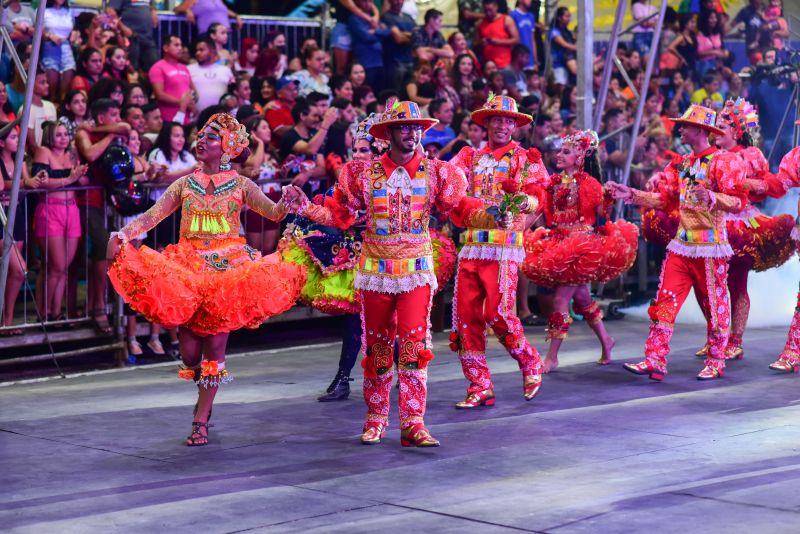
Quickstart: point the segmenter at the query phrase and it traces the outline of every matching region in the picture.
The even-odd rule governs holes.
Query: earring
[[[226,171],[231,170],[230,156],[226,153],[223,153],[220,159],[220,171]]]

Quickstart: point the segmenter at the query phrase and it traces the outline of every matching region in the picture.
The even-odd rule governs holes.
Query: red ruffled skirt
[[[794,218],[787,214],[772,217],[761,214],[746,220],[727,220],[728,237],[735,255],[732,261],[741,261],[748,265],[752,270],[759,272],[782,265],[795,253],[795,245],[791,237],[791,233],[794,226]]]
[[[429,231],[431,237],[433,252],[434,268],[438,286],[437,293],[442,290],[453,276],[455,269],[457,257],[457,251],[455,243],[448,237],[438,230],[430,228]]]
[[[128,304],[148,320],[168,327],[185,326],[197,334],[203,336],[233,331],[242,328],[256,328],[265,320],[288,310],[293,306],[306,280],[305,268],[282,261],[277,253],[262,257],[259,252],[246,245],[244,238],[233,238],[213,243],[213,247],[204,246],[208,241],[193,239],[181,239],[177,244],[168,246],[161,254],[146,246],[137,249],[127,244],[109,268],[109,277],[114,287]]]
[[[668,212],[651,208],[641,208],[641,228],[644,239],[650,243],[660,246],[666,247],[672,239],[676,236],[679,225],[679,218],[677,209]]]
[[[538,286],[555,287],[569,285],[582,285],[593,281],[606,282],[619,276],[631,267],[636,257],[639,230],[636,226],[626,221],[621,220],[613,223],[610,222],[588,231],[583,230],[551,229],[539,228],[532,232],[526,232],[524,241],[526,256],[522,269],[525,275]]]

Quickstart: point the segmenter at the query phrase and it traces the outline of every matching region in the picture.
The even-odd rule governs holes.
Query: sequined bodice
[[[180,231],[180,239],[194,239],[222,241],[231,238],[238,238],[240,229],[240,213],[243,206],[247,205],[257,213],[272,220],[281,220],[286,212],[282,205],[277,205],[264,195],[256,184],[232,170],[212,175],[196,172],[178,180],[171,185],[153,207],[122,229],[120,233],[127,239],[148,231],[171,213],[181,207],[182,213]]]
[[[553,199],[553,221],[556,226],[566,226],[577,224],[581,222],[581,216],[579,208],[579,187],[577,182],[573,177],[564,176],[560,182],[555,184],[552,191]]]

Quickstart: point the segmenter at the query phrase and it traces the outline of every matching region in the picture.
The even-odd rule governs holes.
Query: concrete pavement
[[[624,372],[620,362],[639,359],[648,324],[630,320],[607,323],[617,342],[614,365],[598,367],[599,346],[587,326],[576,322],[562,349],[561,367],[546,377],[543,389],[534,402],[524,402],[516,364],[493,341],[490,358],[498,405],[478,411],[456,411],[451,405],[463,397],[465,385],[456,357],[446,349],[446,335],[436,335],[436,359],[431,363],[427,423],[443,447],[427,450],[401,449],[394,405],[389,435],[380,446],[364,447],[357,442],[365,409],[358,377],[350,401],[324,404],[314,400],[335,372],[338,344],[253,353],[230,358],[228,366],[236,380],[217,395],[209,446],[194,448],[184,446],[195,396],[194,387],[176,379],[174,364],[0,387],[0,488],[0,524],[10,532],[344,532],[639,532],[800,532],[800,376],[775,375],[766,368],[783,346],[785,329],[750,329],[745,336],[745,360],[731,363],[725,379],[703,383],[693,378],[703,363],[692,355],[702,343],[704,326],[678,326],[668,378],[661,384]],[[527,335],[544,353],[543,330],[530,328]]]

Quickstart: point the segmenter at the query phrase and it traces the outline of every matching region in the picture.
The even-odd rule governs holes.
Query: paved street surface
[[[702,343],[703,326],[679,326],[669,375],[661,385],[625,372],[620,362],[639,359],[648,324],[628,319],[607,324],[618,341],[612,366],[598,367],[599,346],[586,325],[577,322],[563,348],[562,365],[546,378],[541,394],[529,404],[522,399],[521,380],[513,362],[494,341],[490,348],[498,405],[478,411],[455,411],[452,404],[463,397],[465,385],[456,357],[446,349],[446,334],[436,335],[436,360],[431,364],[427,423],[443,447],[425,450],[400,448],[395,407],[388,436],[379,446],[365,447],[358,442],[364,410],[359,377],[350,401],[322,405],[314,399],[334,375],[339,344],[263,351],[232,357],[227,365],[237,379],[218,394],[209,446],[191,449],[184,446],[195,398],[194,387],[176,378],[174,363],[33,383],[20,383],[0,388],[0,488],[0,522],[4,531],[74,533],[101,532],[295,532],[328,533],[384,532],[550,532],[554,533],[719,532],[795,533],[800,531],[800,376],[775,375],[766,368],[783,346],[785,328],[750,330],[745,334],[745,360],[730,364],[725,378],[705,384],[694,379],[702,363],[692,355]],[[544,347],[542,328],[528,330],[529,339]]]

